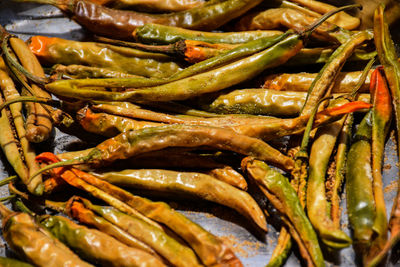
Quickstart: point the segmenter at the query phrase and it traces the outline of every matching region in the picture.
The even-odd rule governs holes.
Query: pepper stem
[[[0,187],[10,183],[11,182],[17,179],[17,176],[15,175],[13,176],[11,176],[4,179],[0,181]]]
[[[23,203],[21,199],[17,199],[15,202],[16,207],[21,211],[27,213],[32,216],[35,216],[35,213],[31,210]]]
[[[364,69],[362,74],[357,84],[352,91],[349,96],[350,96],[350,100],[354,100],[360,89],[365,82],[366,79],[374,63],[375,63],[376,57],[373,57],[367,64]]]
[[[23,96],[7,101],[0,105],[0,112],[5,108],[12,104],[20,102],[31,102],[40,103],[48,105],[59,108],[62,104],[62,102],[58,100],[54,100],[49,98],[40,97],[30,96]]]
[[[13,194],[11,195],[10,195],[6,197],[0,198],[0,202],[4,202],[15,198],[17,196]]]
[[[356,8],[362,9],[362,6],[359,4],[352,4],[354,5],[349,5],[338,8],[327,13],[322,16],[321,18],[314,22],[308,27],[304,30],[300,32],[300,35],[305,36],[306,38],[319,26],[328,19],[335,14],[340,12],[343,11],[351,9]]]

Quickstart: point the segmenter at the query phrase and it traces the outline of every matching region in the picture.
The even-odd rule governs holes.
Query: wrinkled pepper
[[[287,225],[292,236],[296,241],[300,249],[300,253],[310,266],[325,266],[325,264],[321,250],[319,245],[317,236],[303,209],[296,192],[290,184],[287,178],[277,171],[269,167],[268,165],[261,161],[246,158],[242,164],[252,179],[254,179],[257,184],[268,199],[281,215],[283,221]]]
[[[91,2],[119,9],[123,8],[126,9],[137,9],[147,11],[170,12],[174,12],[186,10],[196,7],[202,6],[205,2],[202,0],[168,0],[170,1],[159,0],[153,1],[155,0],[89,0]]]
[[[150,14],[137,12],[112,9],[84,0],[17,0],[24,3],[29,2],[54,5],[62,10],[65,14],[90,31],[97,34],[116,38],[117,39],[129,39],[136,28],[147,23],[154,23],[181,27],[189,29],[211,31],[223,25],[233,19],[243,14],[263,1],[261,0],[237,0],[217,1],[211,4],[197,7],[184,11],[165,14]]]
[[[194,250],[201,260],[206,265],[225,264],[229,266],[242,266],[240,262],[228,247],[223,244],[222,241],[206,231],[198,225],[194,223],[184,216],[171,208],[166,203],[160,202],[153,202],[147,199],[136,196],[122,189],[112,185],[87,173],[74,168],[59,167],[53,170],[54,174],[61,178],[71,185],[84,190],[114,206],[120,210],[129,214],[143,214],[151,219],[164,224],[186,241]],[[46,152],[38,156],[37,160],[48,163],[52,162],[55,164],[60,163],[58,158],[53,154]]]
[[[125,245],[112,237],[100,231],[94,229],[90,229],[84,226],[79,225],[64,217],[60,216],[54,216],[44,215],[38,219],[41,226],[48,230],[49,232],[66,245],[78,253],[82,257],[96,264],[103,266],[166,266],[159,259],[144,251]]]
[[[192,250],[184,244],[181,243],[170,236],[163,230],[153,226],[133,216],[128,215],[113,208],[94,205],[88,200],[81,198],[73,198],[68,203],[66,208],[69,215],[73,218],[83,223],[92,225],[91,218],[101,218],[101,220],[116,227],[126,235],[139,240],[151,248],[174,266],[201,266]],[[103,221],[99,227],[106,225]]]
[[[85,65],[95,67],[105,68],[114,71],[122,72],[130,74],[148,77],[153,77],[157,78],[168,77],[181,70],[181,66],[173,61],[172,58],[162,54],[146,52],[131,48],[114,46],[106,44],[91,42],[81,42],[52,37],[35,36],[31,38],[29,45],[30,50],[36,55],[43,64]]]
[[[35,219],[26,213],[14,213],[9,210],[2,204],[0,204],[0,211],[3,223],[3,236],[12,249],[36,266],[60,267],[61,266],[68,267],[72,266],[77,267],[89,267],[94,265],[92,265],[83,261],[66,246],[57,239],[52,236],[49,232],[35,222]]]
[[[181,172],[157,169],[147,169],[133,170],[127,169],[119,172],[91,173],[96,177],[104,180],[114,185],[124,187],[147,190],[153,193],[163,193],[163,195],[174,196],[182,195],[188,197],[195,197],[218,203],[231,208],[235,210],[247,218],[251,219],[257,226],[266,231],[267,229],[266,221],[263,213],[256,202],[249,194],[215,178],[205,174],[192,172]]]

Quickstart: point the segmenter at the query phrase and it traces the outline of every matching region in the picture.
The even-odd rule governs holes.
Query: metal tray
[[[230,209],[207,202],[185,202],[185,206],[181,204],[179,200],[174,201],[164,200],[207,230],[222,238],[231,245],[234,251],[241,260],[245,266],[257,267],[266,265],[276,244],[279,229],[275,229],[269,224],[269,233],[260,235],[241,215]],[[19,36],[25,40],[33,35],[43,35],[78,40],[85,39],[85,31],[77,24],[65,18],[59,10],[51,6],[15,3],[10,0],[0,0],[0,23],[10,32]],[[390,214],[393,200],[396,194],[398,172],[396,150],[392,137],[388,140],[385,153],[383,177],[387,213]],[[51,140],[36,147],[41,151],[50,151],[57,153],[88,145],[88,139],[75,137],[56,129]],[[335,254],[330,253],[327,262],[327,266],[358,266],[352,246]],[[12,174],[12,169],[1,152],[0,155],[0,180]],[[292,253],[284,266],[300,266],[299,254]],[[342,204],[343,208],[342,223],[345,231],[349,233],[345,202],[344,193]],[[387,266],[400,266],[399,251],[395,250]],[[15,256],[8,248],[4,241],[0,241],[0,255]],[[2,187],[0,191],[0,197],[8,195],[7,187]]]

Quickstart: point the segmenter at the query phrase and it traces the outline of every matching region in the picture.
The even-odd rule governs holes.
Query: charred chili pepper
[[[167,12],[165,11],[173,12],[182,11],[201,6],[204,4],[204,0],[175,0],[169,1],[159,0],[153,1],[155,0],[88,0],[94,3],[101,5],[109,6],[115,8],[129,8],[142,10],[147,11],[156,11],[161,12],[159,11]]]
[[[43,64],[60,64],[69,65],[76,64],[104,68],[115,71],[142,76],[159,78],[168,77],[181,70],[181,67],[169,57],[163,54],[146,52],[135,49],[124,47],[119,47],[111,45],[92,42],[82,42],[67,40],[59,38],[39,36],[33,36],[30,41],[29,48],[39,59]]]
[[[300,249],[300,253],[310,266],[325,266],[323,256],[319,246],[317,236],[303,209],[296,192],[285,177],[277,171],[271,168],[263,162],[246,158],[242,164],[252,179],[254,179],[257,184],[268,199],[280,213],[285,224],[287,225],[292,236],[296,241]]]
[[[133,216],[128,215],[113,208],[94,205],[88,200],[81,198],[73,198],[68,203],[66,209],[68,214],[73,218],[83,223],[93,225],[91,221],[95,218],[102,221],[96,228],[101,227],[108,224],[118,228],[122,232],[129,237],[133,237],[150,247],[170,263],[174,266],[200,266],[195,254],[190,248],[171,237],[163,230],[153,226]]]
[[[262,88],[270,89],[286,91],[301,91],[307,92],[315,78],[317,77],[318,73],[307,73],[303,72],[294,74],[290,73],[276,74],[269,75],[265,78],[265,82]],[[338,76],[334,85],[333,84],[332,93],[350,93],[357,84],[362,74],[362,71],[356,71],[352,72],[341,72]],[[372,72],[371,70],[365,82],[360,89],[359,93],[360,92],[364,93],[369,91],[370,75]]]
[[[153,202],[145,198],[139,197],[99,179],[89,174],[74,168],[59,167],[53,170],[56,175],[64,180],[71,185],[89,192],[93,195],[107,202],[121,210],[130,214],[139,212],[145,216],[147,216],[151,219],[164,224],[186,241],[194,250],[201,260],[206,265],[225,264],[229,266],[241,266],[241,264],[229,248],[224,245],[222,241],[206,231],[198,225],[192,222],[183,215],[170,208],[166,203],[160,202]],[[36,159],[47,163],[52,162],[59,163],[59,159],[53,154],[47,152],[40,155]]]
[[[83,261],[67,247],[55,238],[47,231],[36,223],[33,217],[32,217],[26,213],[14,213],[9,210],[2,204],[0,204],[0,211],[3,223],[3,236],[12,249],[25,258],[34,265],[39,266],[59,267],[62,266],[66,267],[71,266],[78,267],[88,267],[92,265]]]
[[[40,168],[34,159],[36,155],[26,136],[26,132],[22,112],[22,107],[21,103],[16,103],[1,111],[0,123],[2,131],[0,138],[0,144],[8,160],[29,191],[34,194],[41,195],[43,191],[42,177],[40,175],[30,179],[31,174]],[[0,58],[0,80],[1,96],[0,101],[1,103],[18,98],[19,94],[14,85],[13,81],[8,75],[7,71],[4,65],[4,61]]]
[[[136,40],[143,43],[154,44],[169,44],[179,42],[177,41],[190,40],[212,43],[216,43],[239,44],[248,42],[267,37],[275,37],[283,33],[280,31],[254,31],[232,32],[215,32],[195,31],[171,26],[148,23],[135,29],[133,35]]]
[[[50,4],[56,6],[78,23],[90,31],[101,35],[113,37],[117,39],[130,39],[134,30],[138,27],[148,23],[154,23],[181,27],[190,29],[211,31],[223,25],[229,21],[243,14],[263,1],[261,0],[238,0],[218,1],[212,4],[198,7],[185,11],[161,15],[141,13],[132,11],[125,11],[110,9],[86,0],[17,0],[20,2],[31,2],[45,4]]]
[[[374,18],[374,33],[375,37],[374,39],[380,62],[384,67],[384,71],[388,84],[391,93],[397,133],[396,139],[397,143],[397,152],[399,156],[400,142],[399,144],[400,136],[400,107],[399,103],[400,99],[400,63],[399,63],[394,43],[390,35],[389,28],[384,13],[385,6],[381,3],[375,11]],[[389,221],[389,227],[391,234],[389,239],[384,246],[375,257],[368,259],[368,266],[376,266],[382,261],[390,249],[398,243],[400,239],[400,185],[397,194],[395,198]]]
[[[127,169],[119,172],[91,173],[96,177],[104,180],[114,185],[124,187],[148,190],[151,192],[158,192],[172,196],[176,195],[193,196],[220,204],[234,209],[244,216],[252,220],[257,226],[266,231],[267,229],[264,215],[258,205],[249,194],[215,178],[205,174],[190,172],[179,172],[167,170],[153,169],[149,169],[131,170]]]
[[[148,253],[143,251],[126,245],[106,234],[94,229],[90,229],[84,226],[79,225],[64,217],[58,216],[52,216],[46,215],[39,218],[40,225],[46,229],[59,240],[78,253],[81,257],[101,266],[165,266],[160,260]]]

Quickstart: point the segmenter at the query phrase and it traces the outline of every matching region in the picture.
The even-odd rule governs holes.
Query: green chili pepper
[[[133,31],[138,27],[148,23],[154,23],[181,27],[189,29],[202,30],[206,30],[210,31],[218,28],[233,19],[240,16],[252,8],[259,4],[263,0],[238,0],[216,1],[209,5],[200,6],[189,10],[164,14],[151,14],[111,9],[103,7],[85,0],[17,0],[20,2],[30,2],[54,5],[87,29],[100,35],[109,36],[119,39],[130,39]]]
[[[298,91],[307,92],[315,78],[317,77],[318,73],[308,73],[302,72],[300,73],[291,73],[275,74],[269,75],[265,78],[265,82],[263,88],[276,90],[283,91]],[[342,72],[338,75],[337,80],[334,85],[332,89],[332,93],[350,93],[357,84],[362,74],[362,71],[355,71],[353,72]],[[369,88],[371,70],[365,82],[359,90],[363,93],[368,92]]]
[[[162,85],[137,89],[121,92],[109,92],[86,89],[79,89],[71,88],[71,84],[47,84],[46,89],[57,95],[81,99],[86,99],[120,101],[161,101],[181,100],[207,93],[221,90],[244,81],[250,79],[266,69],[283,64],[290,58],[297,54],[303,46],[303,39],[328,17],[333,13],[329,13],[313,24],[307,29],[299,34],[290,34],[281,41],[261,52],[210,71],[172,82]],[[343,10],[355,6],[348,6],[336,10],[335,12]]]
[[[271,168],[266,164],[264,162],[250,159],[244,161],[244,166],[252,179],[254,179],[257,184],[274,206],[280,213],[292,236],[296,241],[300,249],[301,254],[310,265],[319,266],[325,266],[323,256],[319,246],[317,236],[303,209],[296,192],[285,177],[277,171]]]
[[[35,142],[36,143],[41,142],[49,138],[53,127],[52,119],[49,111],[44,108],[40,103],[26,103],[25,105],[27,109],[26,134],[27,139],[31,142]],[[15,60],[19,61],[26,70],[35,75],[41,78],[45,78],[45,74],[39,62],[29,49],[25,42],[18,38],[12,37],[0,26],[0,35],[2,36],[3,42],[2,47],[3,51],[11,49]],[[24,87],[22,93],[26,95],[32,94],[39,97],[50,98],[50,94],[45,91],[35,84],[33,82],[28,93]],[[7,46],[9,41],[9,47]],[[7,56],[4,56],[7,60]]]
[[[42,216],[39,220],[40,224],[54,235],[58,239],[65,244],[76,251],[80,256],[102,266],[165,266],[160,260],[148,253],[135,248],[130,247],[107,235],[97,230],[78,225],[64,217],[58,216]]]
[[[0,136],[0,144],[8,160],[20,178],[24,183],[30,192],[37,195],[41,195],[43,191],[42,177],[40,175],[30,179],[31,174],[38,171],[39,167],[34,159],[36,155],[33,148],[27,139],[26,134],[25,125],[22,114],[22,107],[21,103],[16,103],[11,105],[7,109],[3,109],[1,112],[0,122],[2,133]],[[1,94],[0,101],[1,103],[18,98],[19,94],[12,80],[8,75],[7,71],[4,65],[4,61],[0,58],[0,82]]]
[[[259,206],[249,194],[226,183],[218,180],[206,174],[190,172],[180,172],[156,169],[149,169],[131,170],[127,169],[119,172],[91,173],[96,177],[118,186],[149,190],[149,192],[158,192],[173,196],[185,195],[183,196],[193,196],[220,204],[234,209],[244,216],[250,219],[263,230],[267,231],[265,218]]]
[[[41,36],[35,36],[31,38],[29,46],[30,50],[39,58],[42,63],[49,64],[60,64],[69,65],[76,64],[109,69],[109,70],[142,76],[159,78],[168,77],[181,70],[180,65],[176,63],[169,57],[163,54],[146,52],[131,48],[112,46],[112,45],[90,42],[81,42],[68,40],[57,38],[52,38]]]
[[[245,16],[236,24],[235,29],[239,31],[254,30],[270,30],[283,28],[294,29],[304,27],[312,23],[317,18],[302,11],[303,10],[281,7],[279,8],[273,8],[257,13]],[[338,42],[343,43],[351,36],[351,32],[346,30],[326,21],[312,35],[319,40],[330,42]]]
[[[376,214],[375,213],[374,200],[372,188],[371,150],[371,111],[364,118],[358,128],[352,145],[348,153],[346,180],[347,205],[350,224],[353,230],[353,241],[355,246],[361,253],[365,253],[369,246],[372,239],[373,231],[373,225]]]
[[[204,110],[221,114],[241,114],[264,115],[282,117],[290,117],[299,115],[301,109],[305,102],[307,93],[303,92],[289,91],[281,91],[269,89],[261,89],[255,88],[253,89],[243,89],[217,93],[200,97],[198,101],[200,107]],[[369,103],[370,99],[369,94],[363,94],[358,96],[357,100]],[[339,95],[333,95],[336,97]]]
[[[374,39],[380,62],[384,67],[385,77],[386,77],[391,94],[397,132],[397,153],[399,154],[400,142],[399,144],[400,136],[400,132],[398,131],[400,128],[400,107],[399,103],[400,95],[400,63],[399,63],[394,43],[390,35],[389,29],[384,12],[385,6],[382,4],[377,7],[374,16],[374,31],[375,37]],[[400,239],[400,185],[397,194],[395,198],[389,222],[389,227],[391,234],[389,239],[384,246],[372,259],[368,259],[368,266],[376,266],[382,261],[390,249],[398,243]]]
[[[289,7],[294,9],[298,9],[310,15],[317,17],[325,13],[335,9],[336,7],[331,5],[324,2],[317,1],[311,0],[291,0],[289,1],[282,1],[282,7]],[[341,27],[348,30],[352,30],[357,28],[360,24],[360,19],[356,17],[350,15],[345,12],[340,12],[331,17],[328,21]]]
[[[33,267],[33,265],[17,260],[10,258],[0,257],[0,265],[3,267]]]
[[[86,199],[79,198],[70,199],[67,209],[69,215],[80,221],[86,220],[87,213],[93,214],[96,218],[100,218],[115,227],[117,227],[125,234],[131,237],[133,237],[150,247],[174,266],[200,266],[195,254],[190,248],[171,237],[163,230],[155,227],[135,217],[123,213],[111,207],[105,207],[94,205]]]
[[[334,52],[314,80],[309,88],[307,98],[300,115],[310,114],[318,101],[325,95],[329,95],[332,88],[333,81],[336,79],[346,60],[354,51],[356,47],[360,45],[364,42],[373,38],[372,32],[367,31],[363,31],[357,33],[353,35]]]
[[[94,67],[81,65],[70,65],[66,66],[60,64],[53,66],[51,75],[53,81],[61,79],[65,77],[74,79],[93,78],[129,78],[138,77],[138,76],[130,74],[123,72],[116,71],[105,68]]]
[[[153,202],[147,199],[136,196],[118,187],[114,186],[91,175],[74,168],[69,168],[61,167],[53,170],[54,174],[61,178],[73,186],[84,190],[118,208],[118,209],[131,215],[138,212],[156,221],[164,224],[186,241],[194,250],[201,260],[205,265],[226,264],[240,264],[239,261],[229,248],[224,245],[221,240],[212,235],[180,213],[176,212],[165,203],[161,202]],[[53,154],[46,152],[37,157],[38,160],[43,161],[47,163],[54,162],[52,165],[60,163],[58,158]]]
[[[275,37],[283,33],[279,31],[254,31],[232,32],[226,32],[222,33],[216,32],[206,32],[190,30],[182,28],[164,25],[148,23],[135,29],[133,35],[137,41],[144,43],[155,44],[169,44],[184,40],[193,40],[211,43],[224,43],[233,44],[246,43],[250,41],[267,37]]]
[[[122,8],[126,9],[131,8],[131,9],[148,11],[165,12],[174,12],[186,10],[204,5],[207,3],[202,0],[174,0],[170,1],[156,0],[157,1],[151,0],[90,0],[91,2],[103,5],[110,6],[114,8],[120,9]]]
[[[65,88],[63,89],[93,87],[98,89],[100,87],[118,87],[123,88],[134,87],[153,86],[163,84],[192,76],[199,73],[215,68],[221,65],[244,57],[260,51],[275,44],[284,39],[292,33],[288,32],[273,38],[267,38],[254,41],[222,54],[219,56],[212,58],[191,66],[166,79],[154,79],[140,78],[118,79],[87,79],[67,81],[58,81],[50,84],[49,86],[56,88]]]
[[[67,247],[55,238],[47,231],[36,223],[33,217],[32,217],[26,213],[13,213],[2,204],[0,204],[0,212],[3,218],[3,236],[12,249],[36,266],[60,267],[61,266],[88,267],[92,265],[83,261]]]
[[[335,227],[330,217],[330,208],[327,202],[325,183],[325,178],[330,158],[336,143],[336,140],[347,117],[342,118],[342,119],[318,129],[317,133],[311,148],[309,163],[309,170],[307,188],[307,214],[312,224],[318,233],[323,243],[332,248],[339,249],[349,246],[351,243],[351,239],[342,231],[338,228]],[[348,101],[343,99],[342,101],[338,100],[330,105],[338,105]]]

